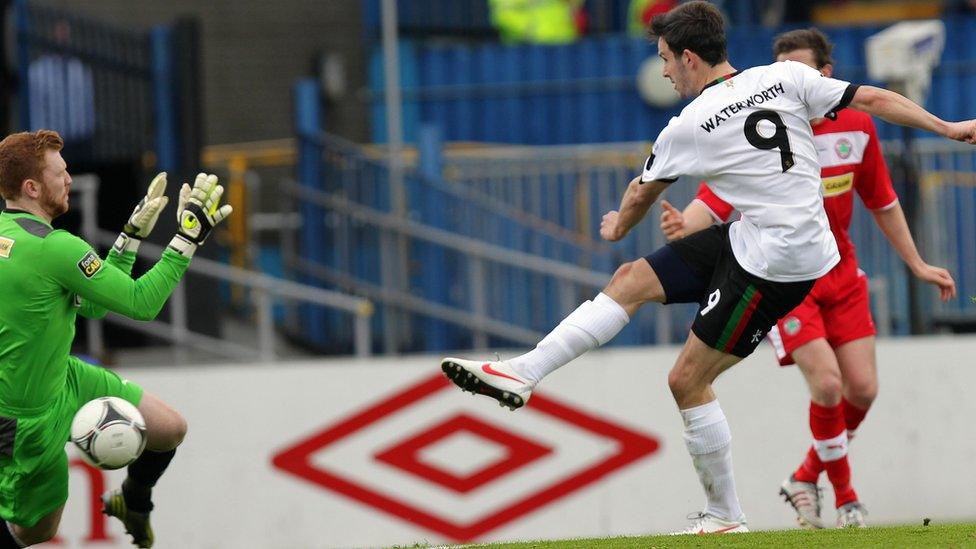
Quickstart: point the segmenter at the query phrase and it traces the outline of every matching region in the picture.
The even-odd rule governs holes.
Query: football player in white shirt
[[[937,286],[943,302],[956,295],[955,281],[947,270],[927,264],[919,254],[893,188],[870,115],[853,109],[844,109],[835,120],[817,119],[810,122],[819,147],[824,208],[842,260],[816,283],[802,303],[777,322],[768,335],[781,366],[797,364],[807,382],[811,396],[807,428],[814,438],[801,465],[781,484],[780,493],[797,513],[797,522],[806,529],[824,528],[829,523],[821,517],[822,499],[817,480],[825,471],[833,489],[838,527],[864,527],[866,511],[854,486],[847,447],[876,397],[878,385],[875,351],[875,327],[870,310],[867,274],[860,270],[849,230],[856,192],[892,245],[918,279]],[[661,228],[670,241],[711,226],[714,221],[727,222],[734,210],[711,192],[703,181],[695,199],[680,213],[663,199]],[[822,32],[812,28],[789,31],[778,36],[772,46],[777,60],[801,61],[830,77],[833,71],[832,44]]]
[[[716,226],[670,243],[650,255],[620,266],[603,292],[576,309],[529,353],[504,361],[475,361],[448,357],[441,361],[442,371],[462,389],[491,397],[514,410],[527,402],[535,385],[546,375],[615,336],[644,303],[696,302],[701,305],[685,345],[667,378],[684,422],[686,444],[706,493],[707,505],[690,527],[677,533],[702,534],[748,531],[733,483],[729,425],[711,387],[718,375],[750,354],[777,320],[802,302],[817,278],[829,271],[840,258],[822,206],[820,168],[809,119],[832,115],[847,105],[894,123],[924,129],[952,139],[976,144],[976,120],[948,124],[897,93],[828,78],[802,63],[787,61],[737,72],[728,62],[722,14],[710,3],[694,0],[653,19],[650,29],[665,63],[663,72],[682,96],[695,99],[659,134],[641,175],[629,183],[618,210],[605,213],[599,230],[604,240],[619,241],[641,220],[661,193],[681,176],[708,180],[714,193],[740,211],[742,219],[729,225]]]

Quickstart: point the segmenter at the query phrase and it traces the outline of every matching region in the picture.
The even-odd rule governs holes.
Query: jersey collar
[[[734,77],[740,73],[740,71],[735,71],[720,77],[705,85],[702,89],[699,95],[703,92],[710,87],[729,80]]]
[[[29,216],[42,222],[49,226],[52,224],[39,216],[31,212],[24,210],[16,208],[3,208],[0,212],[4,214],[19,215],[24,215]]]

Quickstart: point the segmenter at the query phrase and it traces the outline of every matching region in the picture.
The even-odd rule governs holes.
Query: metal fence
[[[426,152],[405,154],[407,210],[403,216],[392,210],[384,150],[322,135],[323,177],[313,185],[284,182],[275,186],[296,201],[277,205],[284,275],[367,297],[378,304],[373,330],[392,339],[375,345],[388,352],[531,345],[585,299],[593,298],[619,263],[646,255],[665,243],[657,225],[661,208],[657,204],[625,240],[611,244],[599,241],[598,228],[603,212],[617,208],[626,183],[637,173],[650,147],[647,143],[540,147],[450,146],[443,153],[441,176],[425,176],[416,170]],[[976,268],[974,161],[972,147],[938,140],[918,141],[912,155],[920,169],[924,221],[915,236],[924,258],[931,264],[947,266],[959,284],[960,296],[949,303],[939,303],[935,289],[925,286],[920,289],[923,318],[930,330],[976,321]],[[906,269],[862,205],[855,206],[851,232],[862,267],[872,280],[872,303],[880,335],[908,333],[910,313]],[[649,344],[681,341],[686,336],[695,306],[645,307],[612,344]],[[678,181],[664,194],[677,208],[687,205],[696,190],[698,181]],[[308,254],[296,234],[320,227],[325,235],[319,260]],[[346,338],[348,328],[328,323],[328,337]],[[897,144],[885,144],[891,154],[901,154]],[[406,243],[401,251],[393,251],[399,238]],[[266,209],[262,219],[274,219],[276,214]],[[306,211],[297,221],[290,214],[295,211]]]
[[[32,0],[14,0],[11,21],[14,30],[18,96],[17,120],[10,120],[12,126],[30,130],[55,129],[66,140],[63,153],[70,165],[98,171],[125,165],[151,165],[172,172],[195,166],[199,135],[199,91],[195,73],[199,56],[196,21],[189,16],[145,30],[135,30],[101,21],[69,9],[47,6]]]
[[[365,357],[371,354],[371,330],[369,319],[373,312],[373,304],[367,299],[305,285],[196,256],[187,271],[245,288],[254,307],[249,341],[237,341],[196,333],[188,328],[187,298],[183,284],[178,286],[168,302],[169,321],[157,320],[146,322],[136,321],[111,312],[104,320],[159,338],[173,342],[178,349],[198,348],[209,353],[244,361],[260,360],[270,362],[276,358],[275,304],[307,303],[337,311],[340,318],[350,326],[350,349],[356,356]],[[74,178],[71,190],[78,194],[82,212],[82,235],[92,246],[109,248],[118,234],[98,228],[96,199],[99,181],[95,175],[81,175]],[[105,349],[103,337],[102,320],[88,320],[87,345],[89,354],[99,358],[103,357]],[[159,256],[164,249],[160,246],[145,242],[140,247],[142,255]],[[177,358],[186,362],[187,357]]]
[[[442,349],[531,342],[556,319],[606,281],[606,273],[585,268],[582,241],[574,232],[519,212],[501,202],[446,182],[412,172],[405,178],[406,213],[402,216],[392,209],[387,168],[378,153],[332,136],[323,135],[322,180],[314,185],[277,185],[294,196],[299,205],[286,205],[281,212],[304,211],[302,231],[323,227],[323,238],[280,247],[291,252],[284,258],[285,271],[375,300],[379,306],[375,329],[386,336],[382,346],[387,352]],[[342,340],[345,330],[326,319],[324,331]]]
[[[447,180],[473,189],[525,215],[574,229],[591,249],[599,249],[598,230],[601,213],[618,207],[624,184],[637,172],[651,147],[647,142],[613,145],[499,148],[475,152],[456,151],[448,154],[444,172]],[[959,284],[959,297],[947,303],[940,303],[933,288],[921,287],[922,312],[929,323],[946,324],[976,320],[976,222],[975,152],[972,146],[938,139],[916,140],[911,157],[920,174],[917,183],[922,188],[923,222],[916,229],[916,242],[928,263],[947,266]],[[909,331],[908,281],[903,263],[875,225],[872,216],[857,199],[851,230],[861,266],[875,281],[876,314],[892,315],[878,323],[900,334]],[[647,254],[664,242],[657,225],[661,209],[657,203],[632,236],[611,248],[616,254],[610,264]],[[663,196],[681,209],[693,198],[698,182],[682,180],[672,185]],[[885,142],[889,165],[897,165],[902,151],[901,142]]]
[[[21,0],[15,3],[15,18],[21,88],[20,125],[31,129],[45,128],[59,131],[66,141],[66,151],[73,161],[99,162],[138,159],[145,153],[154,150],[156,142],[153,107],[153,52],[149,33],[118,28],[60,9]]]

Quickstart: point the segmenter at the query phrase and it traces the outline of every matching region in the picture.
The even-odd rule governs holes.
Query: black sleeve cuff
[[[678,180],[678,178],[658,178],[653,180],[654,181],[659,181],[667,184],[671,184]],[[640,184],[642,185],[646,183],[642,178],[639,183]]]
[[[837,105],[824,116],[831,120],[836,120],[837,116],[837,112],[847,107],[853,99],[856,92],[859,87],[857,84],[849,84]]]

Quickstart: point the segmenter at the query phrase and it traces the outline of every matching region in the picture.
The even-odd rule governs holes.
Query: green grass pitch
[[[832,529],[816,531],[797,530],[775,531],[763,531],[738,534],[703,536],[655,536],[594,539],[580,539],[557,541],[537,541],[518,543],[504,543],[457,546],[483,549],[650,549],[717,548],[887,548],[976,548],[976,523],[922,526],[876,527],[860,529]]]

